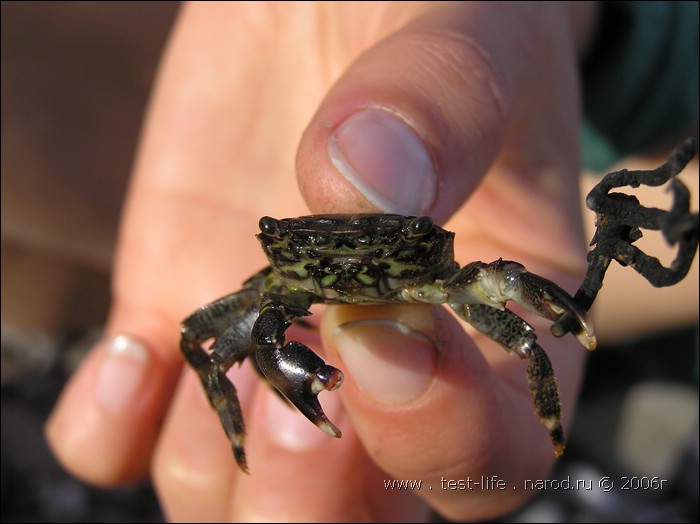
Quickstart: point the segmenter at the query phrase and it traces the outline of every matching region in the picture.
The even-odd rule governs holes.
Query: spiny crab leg
[[[340,370],[327,364],[309,348],[303,344],[295,341],[286,343],[284,334],[295,318],[308,314],[308,304],[301,304],[306,298],[292,296],[292,302],[289,296],[268,295],[263,298],[260,314],[252,329],[252,338],[257,346],[255,354],[258,367],[269,381],[303,414],[320,429],[331,436],[341,438],[341,432],[326,416],[317,398],[321,390],[333,391],[342,385],[343,374]],[[294,303],[295,298],[301,303]]]
[[[568,312],[574,315],[579,326],[575,333],[576,337],[585,348],[593,351],[596,347],[596,340],[592,325],[585,310],[564,290],[548,279],[527,271],[523,265],[516,262],[499,259],[491,263],[474,262],[464,267],[443,283],[443,289],[447,294],[449,303],[474,304],[483,304],[502,309],[507,301],[511,300],[544,318],[555,321]]]

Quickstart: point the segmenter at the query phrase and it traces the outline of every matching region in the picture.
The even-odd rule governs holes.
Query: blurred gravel
[[[46,418],[77,361],[96,338],[97,331],[70,337],[60,343],[36,334],[21,335],[3,327],[2,340],[2,383],[1,502],[0,509],[2,522],[164,522],[157,500],[150,484],[125,488],[108,490],[91,487],[73,478],[61,469],[49,451],[43,435],[43,428]]]

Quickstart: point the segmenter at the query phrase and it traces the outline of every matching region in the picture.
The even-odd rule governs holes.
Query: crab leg
[[[324,390],[331,391],[337,389],[343,382],[343,373],[336,368],[328,365],[308,347],[296,341],[285,343],[285,333],[293,319],[308,315],[308,308],[313,298],[307,294],[297,293],[290,295],[264,295],[259,316],[253,327],[252,338],[257,345],[256,356],[258,367],[272,384],[303,414],[320,429],[331,436],[341,438],[341,432],[326,416],[317,398],[318,393]]]
[[[212,406],[218,414],[225,431],[232,445],[234,457],[242,470],[248,472],[244,448],[245,429],[242,414],[235,387],[226,376],[226,372],[235,363],[240,363],[255,350],[255,346],[250,340],[250,331],[259,311],[259,293],[254,276],[247,288],[222,298],[200,309],[184,320],[181,332],[181,351],[187,361],[197,373]],[[216,338],[209,355],[202,349],[201,344],[211,338]]]
[[[483,304],[473,304],[469,305],[454,303],[450,303],[450,307],[460,316],[479,331],[498,343],[508,351],[512,351],[522,359],[528,358],[527,378],[532,400],[539,419],[549,432],[556,457],[562,456],[564,450],[563,431],[560,421],[561,413],[558,389],[551,363],[545,352],[537,343],[534,328],[514,313],[506,309],[499,309]]]
[[[531,396],[539,420],[548,429],[554,449],[554,453],[557,458],[563,455],[564,449],[564,438],[563,429],[560,422],[561,416],[561,409],[556,379],[549,358],[543,349],[535,343],[528,358],[527,377]]]

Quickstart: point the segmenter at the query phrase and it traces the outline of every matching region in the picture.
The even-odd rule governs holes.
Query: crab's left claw
[[[553,282],[536,274],[528,272],[523,265],[516,262],[499,259],[489,264],[476,262],[466,266],[444,284],[445,288],[452,297],[461,295],[463,303],[482,303],[501,308],[509,299],[544,318],[555,321],[568,312],[574,315],[578,323],[578,329],[574,331],[576,337],[585,348],[592,350],[596,348],[596,340],[592,325],[585,310],[568,293]]]
[[[502,262],[506,266],[515,265],[520,267],[507,267],[501,270],[503,272],[502,281],[505,295],[527,309],[543,317],[553,321],[558,320],[564,313],[569,312],[576,317],[579,327],[574,332],[575,336],[584,347],[590,350],[594,350],[597,344],[593,328],[586,311],[568,293],[553,282],[536,274],[527,272],[523,266],[514,262]]]

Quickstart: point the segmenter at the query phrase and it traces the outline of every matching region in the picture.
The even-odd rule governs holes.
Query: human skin
[[[246,365],[232,372],[246,414],[250,476],[236,469],[228,441],[193,372],[184,366],[179,350],[179,322],[194,309],[232,290],[266,263],[253,237],[261,215],[282,217],[325,212],[396,211],[429,215],[455,233],[457,261],[512,259],[574,292],[585,269],[585,243],[580,210],[578,147],[579,113],[577,62],[595,23],[593,3],[427,3],[185,5],[165,54],[144,129],[121,226],[113,287],[115,294],[105,337],[70,381],[47,425],[48,440],[60,461],[76,476],[99,485],[114,485],[152,476],[166,515],[173,520],[423,520],[429,508],[453,519],[486,519],[517,508],[530,493],[510,488],[546,476],[554,460],[547,434],[534,415],[525,377],[525,364],[461,323],[444,309],[410,306],[391,308],[326,308],[318,335],[292,330],[287,338],[306,342],[346,375],[340,390],[319,397],[327,413],[343,432],[342,440],[329,439],[295,411],[287,409]],[[531,319],[558,377],[566,430],[574,412],[585,353],[572,336],[554,340],[545,321]],[[496,475],[508,483],[509,490],[469,491],[442,490],[440,480],[474,478]],[[382,479],[416,478],[433,487],[414,494],[386,492]],[[422,144],[424,154],[410,160],[396,154],[404,144]],[[358,172],[349,172],[339,159],[339,148]],[[397,131],[389,138],[376,129]]]

